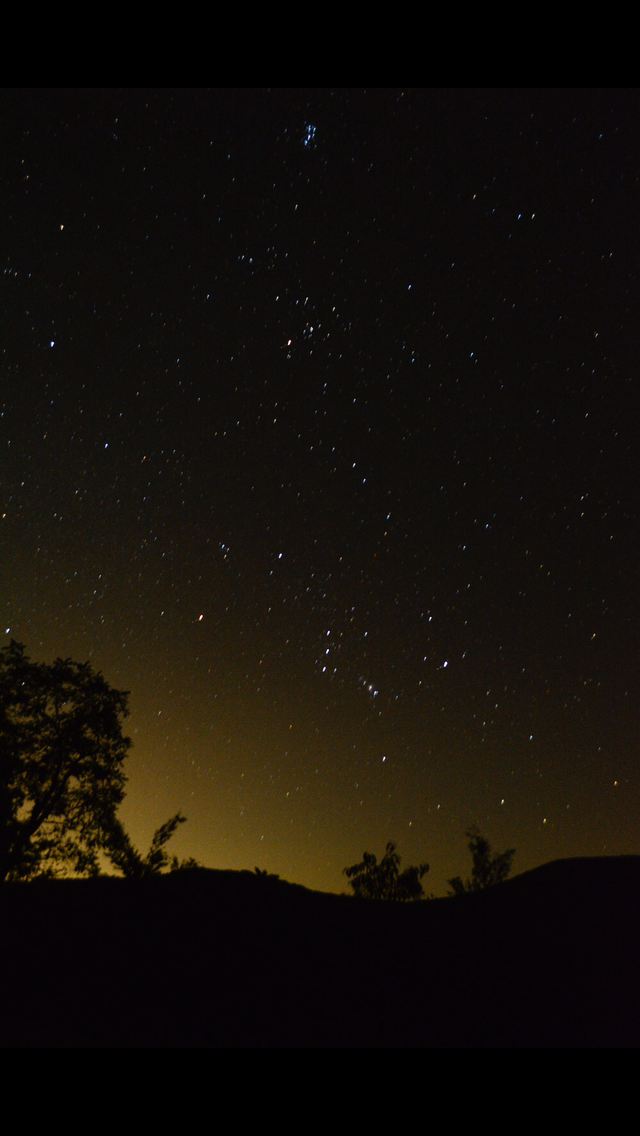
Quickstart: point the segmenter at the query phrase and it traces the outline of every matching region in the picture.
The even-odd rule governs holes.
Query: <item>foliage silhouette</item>
[[[120,856],[130,867],[144,865],[143,871],[157,871],[168,862],[164,846],[183,818],[178,814],[156,831],[149,853],[144,859],[134,850],[115,814],[124,796],[125,778],[123,763],[131,743],[121,726],[128,713],[128,693],[114,689],[91,664],[58,658],[51,664],[34,663],[27,657],[24,646],[14,640],[0,651],[0,882],[63,874],[96,875],[99,871],[99,854],[112,852],[120,845]]]
[[[115,817],[108,836],[105,851],[112,864],[128,879],[142,879],[162,872],[168,867],[173,871],[186,868],[193,868],[201,866],[193,857],[180,861],[175,856],[170,860],[165,846],[174,834],[179,824],[184,823],[187,819],[178,812],[155,831],[148,853],[143,858],[132,843],[121,821]]]
[[[479,891],[504,881],[510,874],[515,850],[511,849],[501,853],[493,853],[490,843],[483,837],[476,826],[472,826],[466,834],[469,839],[468,847],[472,855],[473,863],[471,878],[464,881],[459,876],[448,880],[451,890],[449,895],[462,895],[468,892]]]
[[[429,871],[429,865],[425,863],[418,866],[412,866],[400,872],[401,857],[396,851],[396,844],[390,841],[386,847],[385,854],[378,865],[376,855],[364,852],[362,862],[343,869],[356,898],[377,899],[388,901],[409,901],[422,899],[424,895],[421,879]]]

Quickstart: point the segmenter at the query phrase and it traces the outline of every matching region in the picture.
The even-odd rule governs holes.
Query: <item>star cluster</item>
[[[3,123],[2,555],[0,573],[5,639],[18,638],[34,658],[89,658],[115,686],[131,690],[133,752],[123,817],[140,843],[178,807],[188,815],[175,847],[213,867],[263,867],[309,886],[342,890],[341,868],[394,839],[407,862],[431,861],[430,886],[442,895],[447,876],[465,871],[465,829],[475,822],[497,846],[516,847],[519,870],[558,856],[638,853],[636,487],[639,117],[638,92],[627,89],[131,89],[5,89]]]

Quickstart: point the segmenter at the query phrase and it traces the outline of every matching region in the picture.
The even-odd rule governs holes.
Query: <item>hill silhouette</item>
[[[254,873],[193,869],[137,882],[107,877],[91,880],[49,880],[5,885],[0,892],[3,932],[0,951],[0,1037],[3,1047],[287,1047],[589,1047],[635,1047],[640,1040],[640,980],[636,969],[640,943],[640,857],[555,861],[483,892],[405,906],[320,893]]]

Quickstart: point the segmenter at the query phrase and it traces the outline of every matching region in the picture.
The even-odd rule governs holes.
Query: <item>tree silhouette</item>
[[[449,895],[461,895],[469,892],[482,890],[504,881],[509,876],[515,851],[511,849],[501,853],[493,853],[490,843],[481,834],[477,826],[473,826],[465,833],[469,839],[468,847],[472,855],[473,864],[471,878],[464,881],[459,876],[448,880],[451,890]]]
[[[34,663],[26,656],[24,645],[13,641],[0,651],[0,882],[71,872],[82,875],[98,874],[100,851],[111,852],[120,843],[121,855],[131,865],[139,861],[148,871],[157,871],[168,861],[164,846],[183,818],[178,814],[156,831],[149,854],[144,859],[134,850],[115,814],[124,796],[125,777],[123,765],[131,741],[122,732],[122,721],[128,714],[128,693],[113,689],[91,664],[58,658],[51,664]]]
[[[425,863],[418,866],[412,866],[400,872],[401,857],[396,851],[396,844],[390,841],[386,847],[385,854],[379,865],[375,855],[365,852],[361,862],[350,867],[344,868],[344,872],[356,897],[367,899],[379,899],[389,901],[409,901],[421,899],[424,894],[421,880],[429,869],[429,865]]]

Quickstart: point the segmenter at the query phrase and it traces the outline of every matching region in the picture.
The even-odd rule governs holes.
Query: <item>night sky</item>
[[[563,856],[639,853],[636,463],[640,204],[640,95],[637,89],[240,88],[4,89],[1,122],[2,325],[0,595],[3,643],[17,638],[34,660],[89,659],[114,686],[131,691],[129,782],[121,816],[144,852],[156,827],[179,809],[188,817],[170,847],[215,868],[263,868],[316,889],[346,891],[342,868],[395,840],[405,863],[430,862],[426,890],[444,895],[447,877],[470,870],[464,830],[475,822],[497,848],[516,847],[515,871]]]

